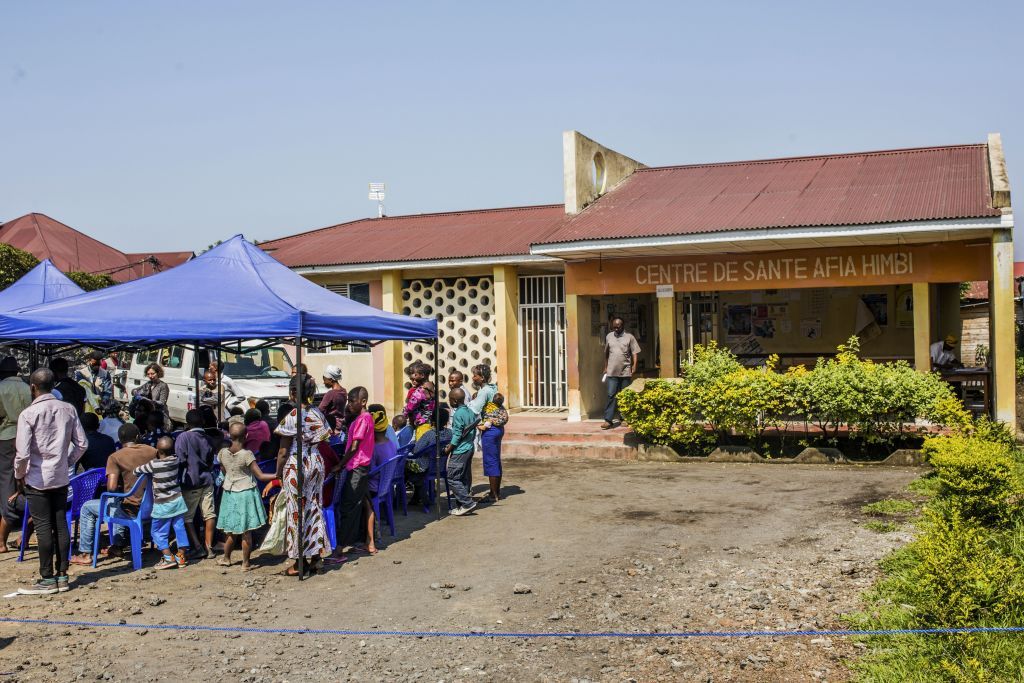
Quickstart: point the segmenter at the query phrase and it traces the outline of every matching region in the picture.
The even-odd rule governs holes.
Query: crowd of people
[[[148,477],[152,490],[150,537],[161,554],[156,569],[179,569],[206,557],[230,567],[235,550],[241,551],[241,570],[250,570],[255,532],[265,532],[260,550],[288,556],[287,576],[321,572],[324,563],[345,563],[353,553],[376,555],[374,498],[392,482],[380,480],[383,466],[401,453],[414,508],[430,503],[435,449],[440,441],[446,455],[451,514],[459,517],[501,497],[501,443],[509,416],[488,365],[473,366],[469,379],[458,369],[448,374],[445,408],[427,364],[415,361],[405,370],[410,383],[404,407],[390,419],[383,404],[371,403],[366,387],[343,388],[341,369],[329,364],[322,374],[327,391],[316,401],[317,387],[304,366],[298,366],[289,383],[289,400],[272,416],[265,400],[248,409],[224,404],[234,390],[215,362],[202,374],[207,391],[218,395],[214,404],[201,391],[196,407],[186,412],[184,429],[174,432],[166,408],[169,392],[159,363],[146,367],[147,382],[134,392],[130,414],[112,400],[112,387],[101,352],[92,352],[74,372],[65,358],[55,358],[23,382],[15,357],[0,360],[0,553],[18,547],[8,539],[28,513],[39,552],[40,579],[23,593],[46,594],[69,590],[68,564],[91,565],[99,552],[96,529],[106,516],[135,517],[142,506],[144,488],[136,487],[139,477]],[[72,541],[66,520],[70,479],[76,472],[103,469],[105,491],[121,494],[101,509],[99,499],[88,500],[80,508],[76,555],[70,555]],[[472,494],[472,458],[479,446],[489,490],[479,501]],[[126,528],[114,525],[111,543],[101,551],[105,558],[121,557],[128,543]],[[334,539],[329,538],[327,515],[333,512]]]

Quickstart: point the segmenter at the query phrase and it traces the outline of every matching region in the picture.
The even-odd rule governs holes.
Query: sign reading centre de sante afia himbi
[[[676,257],[607,259],[566,264],[567,291],[578,294],[631,293],[664,289],[670,286],[676,291],[701,290],[777,289],[807,287],[894,284],[917,282],[958,282],[988,279],[990,270],[990,250],[980,246],[961,243],[947,243],[938,245],[887,247],[863,247],[771,252],[745,255],[727,254]]]

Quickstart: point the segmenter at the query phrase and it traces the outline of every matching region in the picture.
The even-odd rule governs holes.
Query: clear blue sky
[[[41,211],[126,251],[198,249],[237,232],[262,240],[374,214],[377,208],[366,198],[367,181],[387,181],[389,215],[561,201],[561,132],[572,127],[651,166],[984,141],[988,131],[1002,132],[1017,199],[1024,203],[1024,107],[1019,70],[1024,63],[1020,2],[886,2],[572,3],[548,2],[300,2],[54,2],[4,3],[0,11],[0,221]]]

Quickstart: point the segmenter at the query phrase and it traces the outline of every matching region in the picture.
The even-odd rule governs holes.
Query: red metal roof
[[[600,239],[680,235],[748,229],[873,224],[910,221],[1000,216],[1000,210],[991,208],[987,145],[980,144],[833,155],[640,169],[558,229],[536,242],[544,244]]]
[[[129,263],[127,256],[119,251],[43,214],[31,213],[0,225],[0,241],[33,254],[37,258],[41,260],[48,258],[63,272],[79,271],[91,273],[121,269],[111,275],[118,282],[133,279],[134,275],[127,267]]]
[[[260,243],[260,247],[272,254],[274,258],[291,267],[486,257],[529,254],[531,244],[542,239],[565,219],[563,205],[545,205],[364,219]]]
[[[151,254],[126,254],[41,213],[31,213],[0,225],[0,241],[33,254],[39,261],[48,258],[63,272],[79,271],[90,273],[109,273],[116,282],[123,282],[156,272],[149,263],[139,263]],[[179,265],[193,256],[193,252],[161,252],[153,254],[165,269]]]
[[[133,265],[132,270],[136,278],[146,276],[181,265],[195,256],[193,251],[181,251],[178,252],[127,253],[126,256]],[[156,266],[149,260],[154,258],[157,262]]]

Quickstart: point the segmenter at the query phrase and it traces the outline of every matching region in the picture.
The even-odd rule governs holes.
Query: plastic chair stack
[[[114,541],[114,525],[123,526],[129,529],[133,567],[136,571],[142,568],[142,546],[144,541],[145,523],[151,520],[153,497],[151,479],[147,474],[139,477],[130,491],[126,493],[103,493],[100,498],[99,510],[100,514],[95,528],[93,544],[92,566],[96,567],[99,549],[100,527],[102,523],[106,523],[110,542]],[[112,511],[108,508],[116,500],[122,500],[136,494],[144,486],[144,490],[139,510],[135,517],[127,517],[122,512]]]

